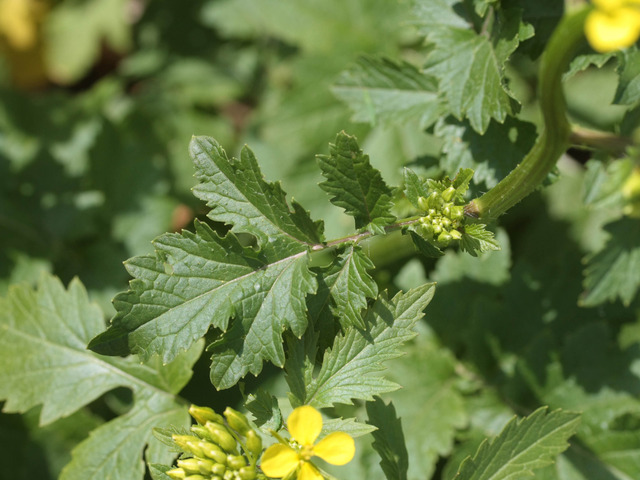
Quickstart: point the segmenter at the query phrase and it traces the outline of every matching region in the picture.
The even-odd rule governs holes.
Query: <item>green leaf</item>
[[[335,95],[349,106],[353,112],[352,121],[363,122],[373,125],[402,123],[416,118],[421,129],[427,128],[442,114],[442,107],[438,98],[438,84],[434,76],[424,74],[408,62],[395,62],[385,58],[361,57],[350,69],[342,73],[332,88]]]
[[[416,210],[421,208],[418,202],[418,199],[429,191],[429,186],[427,180],[419,176],[412,170],[408,168],[404,168],[403,173],[403,191],[406,197]]]
[[[640,100],[640,51],[634,46],[618,53],[619,66],[617,70],[619,77],[619,83],[615,95],[613,103],[625,105],[632,105]]]
[[[377,427],[377,430],[372,433],[374,440],[372,447],[377,451],[381,458],[380,465],[384,472],[387,480],[406,480],[409,461],[402,426],[401,420],[396,417],[396,410],[392,403],[385,404],[381,398],[376,397],[373,402],[367,402],[366,406],[368,417],[368,423]]]
[[[616,52],[610,52],[608,53],[595,53],[580,55],[573,59],[568,69],[563,76],[563,81],[565,81],[576,75],[576,74],[588,69],[592,65],[598,68],[602,67],[612,58],[616,56]]]
[[[464,226],[464,231],[460,242],[460,246],[462,250],[467,252],[473,256],[489,251],[500,250],[500,246],[494,236],[493,232],[486,230],[486,225],[482,224],[469,224]]]
[[[628,306],[635,296],[640,285],[640,220],[633,218],[623,218],[607,225],[605,229],[611,236],[604,247],[595,254],[590,255],[586,258],[587,266],[585,270],[584,286],[585,290],[579,304],[585,306],[595,306],[608,301],[613,301],[620,297],[624,305]]]
[[[115,52],[122,52],[128,48],[130,43],[130,23],[122,12],[126,7],[126,0],[100,0],[92,2],[69,2],[56,5],[47,18],[46,27],[45,57],[49,73],[57,82],[68,84],[73,83],[83,77],[100,56],[102,46],[107,46]]]
[[[151,476],[153,480],[170,480],[172,479],[165,473],[169,470],[173,468],[165,465],[155,464],[150,464],[149,469]]]
[[[413,226],[409,228],[409,232],[414,245],[419,252],[426,257],[431,258],[438,258],[445,254],[442,250],[423,238],[420,234],[413,231]]]
[[[439,284],[443,284],[468,278],[480,283],[485,283],[495,285],[502,285],[510,279],[511,255],[509,238],[504,230],[498,229],[496,242],[502,247],[497,251],[490,251],[478,257],[474,258],[462,253],[451,250],[446,251],[443,258],[436,264],[435,271],[431,274],[430,278]]]
[[[335,304],[333,312],[344,329],[350,326],[355,326],[362,329],[366,328],[361,312],[367,305],[367,298],[376,298],[378,294],[377,284],[367,271],[374,268],[373,263],[358,245],[351,245],[339,256],[324,275],[324,282],[330,286],[331,297]]]
[[[490,122],[486,131],[482,135],[473,130],[467,121],[457,121],[450,116],[436,123],[435,134],[445,140],[442,149],[443,155],[440,160],[440,166],[448,175],[452,176],[461,168],[470,168],[474,170],[476,183],[483,182],[490,188],[494,186],[508,174],[525,156],[533,146],[536,138],[536,130],[533,124],[510,117],[505,118],[504,123]]]
[[[426,284],[406,293],[399,293],[390,302],[383,294],[366,313],[365,320],[367,330],[360,330],[352,327],[336,338],[331,349],[325,352],[320,370],[314,378],[309,375],[309,368],[303,364],[304,358],[310,358],[299,353],[288,360],[285,366],[293,404],[307,404],[320,408],[331,406],[335,403],[351,404],[353,399],[371,400],[377,394],[394,390],[398,388],[396,384],[378,376],[383,362],[400,355],[399,347],[415,335],[414,326],[423,315],[423,310],[428,304],[433,296],[434,284]]]
[[[280,259],[293,254],[301,252],[321,242],[321,222],[315,223],[297,202],[292,202],[292,212],[279,184],[265,182],[253,152],[247,147],[242,148],[240,159],[228,159],[225,152],[212,137],[194,137],[190,144],[190,153],[196,167],[196,177],[200,182],[193,190],[195,195],[213,209],[207,214],[212,220],[232,225],[232,232],[244,232],[254,235],[258,240],[260,248],[270,257],[276,256]]]
[[[283,423],[282,415],[278,403],[277,398],[261,388],[258,388],[257,393],[248,395],[245,407],[254,415],[254,421],[258,427],[263,427],[270,430],[279,431]]]
[[[598,207],[615,206],[620,206],[624,202],[622,191],[623,186],[632,173],[635,162],[628,158],[622,159],[615,160],[608,164],[598,160],[591,160],[586,164],[587,169],[585,174],[583,190],[583,200],[584,204]]]
[[[200,354],[201,346],[197,346],[164,367],[157,357],[145,365],[134,358],[103,357],[87,350],[85,346],[90,338],[102,330],[104,325],[101,311],[89,301],[83,286],[78,280],[73,280],[67,291],[55,277],[42,276],[37,291],[24,286],[12,286],[7,297],[0,299],[0,398],[5,400],[4,412],[23,412],[36,405],[42,405],[40,424],[46,424],[71,414],[115,387],[126,387],[133,391],[135,406],[126,414],[99,427],[72,451],[73,460],[64,468],[60,478],[65,480],[115,478],[142,479],[145,473],[142,455],[146,444],[153,445],[152,428],[173,425],[188,425],[187,408],[175,397],[192,375],[191,367]],[[168,459],[153,446],[146,455],[163,461]]]
[[[341,131],[336,137],[335,144],[330,144],[330,156],[321,155],[317,157],[323,174],[327,180],[319,184],[321,188],[331,194],[331,202],[344,209],[346,213],[354,217],[356,229],[364,229],[377,233],[384,233],[384,227],[393,223],[396,218],[391,212],[392,204],[392,192],[381,177],[380,172],[371,166],[368,155],[365,155],[359,147],[356,138]]]
[[[556,0],[524,0],[520,3],[523,10],[523,21],[533,27],[536,35],[526,40],[519,48],[519,51],[528,53],[534,59],[540,55],[564,13],[564,2],[559,2]]]
[[[554,457],[563,451],[568,447],[567,439],[574,434],[580,421],[580,414],[560,411],[547,412],[546,406],[537,410],[527,417],[520,419],[516,417],[509,422],[498,436],[489,441],[485,440],[481,445],[473,458],[467,458],[461,465],[455,480],[491,480],[524,478],[533,476],[533,470],[553,463]]]
[[[402,414],[405,442],[410,461],[408,472],[409,478],[432,478],[439,458],[447,458],[454,450],[456,435],[462,430],[467,428],[470,420],[465,403],[465,399],[460,390],[461,378],[456,371],[459,367],[457,360],[447,348],[441,346],[432,332],[421,323],[418,336],[403,349],[407,354],[389,363],[389,378],[404,387],[384,397],[393,400],[396,410]]]
[[[323,436],[338,431],[346,433],[355,438],[366,435],[376,430],[376,426],[359,422],[354,418],[334,418],[323,421],[322,434]]]
[[[89,347],[101,353],[118,354],[131,350],[146,358],[157,352],[166,363],[190,346],[213,326],[225,332],[207,349],[214,353],[210,379],[218,389],[231,387],[248,372],[259,374],[264,359],[282,366],[284,358],[281,336],[284,329],[291,328],[296,335],[303,335],[306,325],[305,294],[315,291],[316,282],[307,267],[308,257],[305,251],[277,261],[268,262],[250,248],[242,247],[233,233],[221,238],[206,224],[196,222],[196,233],[185,231],[181,234],[166,234],[155,240],[156,256],[134,257],[125,264],[133,279],[130,291],[118,295],[114,301],[118,313],[107,331],[92,340]],[[228,326],[231,316],[235,320]]]
[[[434,47],[427,58],[426,73],[436,75],[451,112],[458,119],[468,118],[473,129],[480,133],[485,133],[492,118],[502,123],[508,115],[514,114],[517,109],[517,103],[507,88],[504,79],[504,69],[505,63],[520,41],[530,37],[533,29],[521,26],[522,9],[514,2],[502,2],[501,8],[496,12],[493,24],[486,33],[479,17],[467,10],[458,8],[458,0],[414,0],[416,21],[420,30]]]

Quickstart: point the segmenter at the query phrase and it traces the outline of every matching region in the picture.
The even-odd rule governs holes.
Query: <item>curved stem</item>
[[[563,152],[568,148],[571,129],[566,116],[566,103],[562,86],[562,76],[573,56],[575,50],[584,39],[584,21],[591,8],[588,7],[577,12],[564,17],[556,29],[549,42],[542,57],[539,72],[539,99],[543,120],[543,130],[532,149],[518,166],[493,188],[483,195],[465,206],[465,214],[471,217],[487,219],[497,218],[524,198],[543,182],[547,175]]]

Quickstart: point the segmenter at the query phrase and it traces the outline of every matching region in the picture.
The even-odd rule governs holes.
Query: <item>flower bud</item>
[[[183,469],[179,468],[175,468],[165,472],[167,476],[174,480],[184,480],[186,477],[186,473]]]
[[[454,187],[450,186],[442,192],[442,198],[447,202],[451,201],[451,200],[454,196],[456,192],[456,190]]]
[[[420,196],[417,201],[418,205],[421,210],[426,211],[428,210],[429,206],[427,198]]]
[[[202,475],[198,474],[194,474],[196,475],[190,475],[186,477],[185,476],[185,480],[207,480],[207,478]]]
[[[189,458],[187,459],[179,459],[177,462],[178,467],[182,469],[188,474],[196,474],[201,473],[199,463],[199,459],[195,458]]]
[[[452,239],[452,237],[449,233],[445,232],[442,232],[438,237],[438,239],[437,239],[439,243],[444,245],[448,245]]]
[[[221,477],[223,476],[227,469],[225,465],[219,463],[214,465],[211,469],[211,473],[212,473],[217,476]]]
[[[227,421],[229,426],[234,430],[244,436],[251,428],[245,415],[229,407],[227,407],[224,412],[224,416]]]
[[[433,226],[429,223],[422,223],[421,226],[420,231],[421,235],[425,237],[426,238],[432,238],[433,236]]]
[[[249,430],[246,435],[246,445],[250,453],[257,457],[262,451],[262,440],[260,436],[253,430]]]
[[[244,466],[247,466],[247,462],[245,458],[243,456],[239,455],[228,455],[227,458],[227,463],[230,468],[234,470],[238,470]]]
[[[188,435],[181,435],[173,434],[172,437],[173,441],[184,451],[192,454],[196,456],[203,456],[203,450],[199,447],[200,439],[194,436]]]
[[[202,451],[204,456],[212,459],[219,464],[226,465],[226,460],[227,454],[218,446],[210,442],[201,441],[199,445]]]
[[[427,200],[428,205],[430,208],[434,208],[436,209],[440,207],[442,205],[443,201],[442,197],[436,192],[432,192],[429,196]]]
[[[255,468],[249,467],[250,466],[247,466],[243,467],[239,470],[238,475],[241,480],[254,480],[257,476]]]
[[[236,480],[234,479],[235,475],[235,472],[232,470],[227,470],[224,474],[222,478],[224,479],[222,480]]]
[[[229,432],[226,427],[217,423],[207,422],[205,425],[211,439],[215,443],[228,453],[237,453],[237,444],[236,440]]]
[[[201,425],[191,425],[190,430],[194,433],[199,437],[203,439],[210,440],[210,438],[209,433],[207,429]]]
[[[457,206],[455,205],[450,207],[450,211],[449,218],[452,220],[454,220],[462,218],[464,214],[464,207],[460,205],[461,206]]]
[[[433,233],[434,235],[438,235],[442,233],[443,230],[441,225],[442,224],[438,223],[434,225],[433,226]]]
[[[208,407],[203,407],[192,405],[189,409],[189,414],[201,425],[205,425],[208,421],[210,422],[224,424],[224,419],[221,415],[217,414],[214,410]]]
[[[454,240],[460,240],[462,237],[462,233],[457,230],[453,229],[455,230],[451,230],[449,233]]]

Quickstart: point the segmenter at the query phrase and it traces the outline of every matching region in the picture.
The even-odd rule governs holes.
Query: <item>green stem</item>
[[[322,251],[326,249],[335,247],[344,244],[353,242],[356,243],[367,238],[369,238],[375,235],[374,233],[367,231],[332,240],[326,242],[321,244],[317,244],[312,247],[312,251]],[[424,217],[420,216],[414,216],[399,221],[393,224],[384,227],[385,234],[419,222]]]
[[[573,56],[574,52],[584,38],[584,21],[591,8],[586,8],[564,17],[553,34],[542,56],[539,73],[539,99],[543,120],[543,130],[532,149],[518,166],[493,188],[483,195],[465,206],[465,214],[471,217],[487,219],[496,219],[536,189],[544,180],[564,151],[568,148],[571,129],[566,116],[566,103],[562,86],[562,76]]]
[[[615,155],[620,155],[624,154],[627,148],[633,144],[630,138],[618,135],[613,133],[594,130],[579,126],[573,126],[570,136],[570,143],[575,146],[602,150]]]

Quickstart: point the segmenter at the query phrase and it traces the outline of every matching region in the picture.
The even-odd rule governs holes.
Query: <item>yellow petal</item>
[[[355,452],[355,444],[353,438],[349,435],[343,432],[334,432],[324,438],[313,447],[313,454],[319,457],[331,464],[336,465],[344,465],[353,459]]]
[[[626,0],[592,0],[592,3],[599,9],[607,11],[612,11],[623,6]]]
[[[324,480],[324,478],[319,472],[312,464],[308,462],[304,462],[300,469],[297,476],[297,480]]]
[[[588,16],[585,23],[585,33],[589,42],[594,49],[600,52],[607,52],[627,47],[634,44],[640,35],[640,10],[632,7],[620,8],[608,13],[597,10],[592,11]]]
[[[299,461],[299,457],[296,451],[284,444],[274,444],[267,448],[262,457],[262,461],[260,467],[266,476],[279,478],[287,475],[297,468]]]
[[[320,434],[322,427],[322,415],[314,408],[308,405],[294,409],[287,421],[288,428],[291,435],[296,441],[302,445],[312,445]]]

